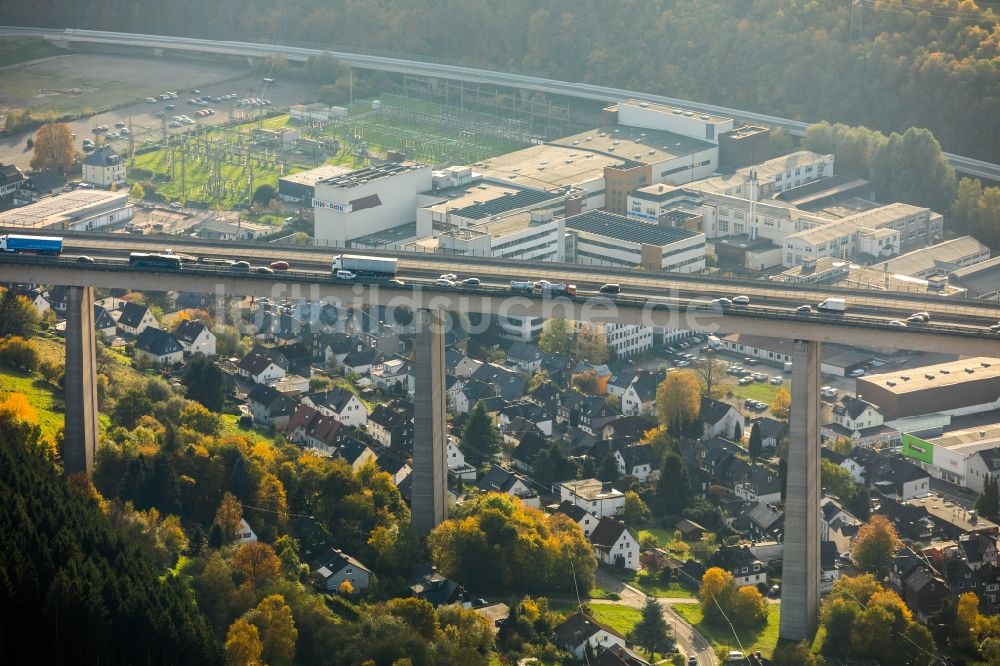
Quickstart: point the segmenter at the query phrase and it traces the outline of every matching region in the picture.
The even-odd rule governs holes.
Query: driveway
[[[718,666],[717,656],[707,640],[699,633],[683,618],[674,612],[669,605],[673,603],[697,603],[696,599],[682,599],[662,598],[657,600],[663,610],[665,620],[672,627],[678,648],[683,655],[697,655],[699,666]],[[599,568],[596,575],[598,587],[617,593],[620,597],[619,601],[603,600],[590,600],[592,604],[611,603],[621,604],[641,610],[646,601],[646,596],[641,590],[623,583]]]

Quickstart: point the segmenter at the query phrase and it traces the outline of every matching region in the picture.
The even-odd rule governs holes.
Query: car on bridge
[[[455,287],[455,281],[444,277],[441,277],[435,281],[435,286],[442,287]]]
[[[621,292],[621,288],[619,284],[614,283],[610,283],[604,285],[599,288],[599,293],[610,294],[618,294]]]
[[[337,279],[348,280],[354,280],[357,276],[352,271],[340,269],[336,271],[335,276]]]
[[[289,270],[289,263],[283,260],[279,260],[270,263],[269,266],[272,270]]]
[[[743,295],[733,297],[732,302],[733,304],[739,306],[747,306],[750,304],[750,300],[749,296]]]
[[[462,280],[461,285],[465,287],[475,288],[481,286],[481,280],[475,277],[471,277]]]

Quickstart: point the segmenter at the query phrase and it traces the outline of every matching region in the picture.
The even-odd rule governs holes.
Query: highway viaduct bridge
[[[613,102],[633,98],[761,123],[801,137],[810,123],[745,110],[606,86],[557,80],[540,77],[389,56],[330,50],[283,44],[269,44],[172,36],[78,29],[56,29],[10,26],[0,26],[0,36],[41,37],[57,45],[94,44],[138,48],[159,55],[166,51],[210,54],[256,58],[280,55],[290,61],[303,62],[320,55],[329,55],[352,67],[454,81],[488,84],[508,88],[603,102]],[[959,172],[1000,182],[1000,165],[960,155],[944,153],[950,164]]]
[[[793,339],[792,405],[785,519],[781,638],[797,641],[813,636],[818,622],[820,565],[820,467],[819,418],[820,349],[823,342],[929,351],[949,350],[964,355],[1000,356],[1000,340],[986,328],[1000,317],[1000,305],[889,293],[853,292],[875,315],[797,315],[793,309],[807,297],[817,300],[820,292],[797,285],[725,281],[660,274],[643,274],[582,266],[399,254],[403,284],[356,284],[334,279],[327,270],[292,270],[266,276],[190,263],[175,271],[130,268],[116,249],[106,249],[107,254],[92,264],[75,262],[72,257],[54,258],[22,256],[0,258],[0,282],[68,285],[64,462],[67,472],[91,472],[97,440],[97,412],[93,309],[93,287],[162,291],[174,290],[283,299],[329,300],[350,307],[373,305],[407,306],[417,313],[413,518],[415,527],[425,534],[447,516],[445,459],[444,336],[450,313],[477,312],[503,316],[559,316],[579,320],[660,326],[710,332],[725,330]],[[526,274],[591,286],[607,278],[622,282],[623,294],[612,298],[584,288],[576,298],[512,294],[505,281]],[[293,266],[308,264],[315,250],[198,242],[197,246],[230,257],[237,255],[291,259]],[[435,288],[435,272],[472,273],[485,283],[478,289]],[[746,293],[774,304],[721,310],[705,297]],[[914,310],[926,310],[936,316],[933,325],[903,328],[889,325],[890,318],[903,318]],[[141,242],[69,239],[66,245],[79,248],[104,244],[107,248],[143,246]]]

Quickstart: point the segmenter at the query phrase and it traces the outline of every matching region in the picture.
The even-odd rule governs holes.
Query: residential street
[[[696,653],[699,666],[718,666],[718,660],[708,641],[680,616],[670,609],[670,603],[696,603],[696,600],[685,598],[663,598],[657,600],[663,609],[664,617],[673,630],[680,652],[686,656]],[[622,604],[639,609],[645,604],[646,595],[638,589],[623,583],[599,568],[597,574],[597,583],[601,588],[613,591],[621,596],[619,601],[601,600],[591,600],[592,604],[613,603]]]

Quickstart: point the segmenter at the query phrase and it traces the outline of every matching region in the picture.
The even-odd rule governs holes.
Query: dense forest
[[[930,128],[947,151],[992,159],[1000,148],[1000,29],[991,10],[982,9],[972,0],[862,0],[853,12],[848,0],[699,0],[569,0],[488,2],[484,0],[304,0],[281,3],[259,0],[88,0],[40,0],[36,3],[3,2],[6,23],[119,30],[374,50],[437,58],[445,61],[609,85],[727,105],[810,121],[821,119],[871,127],[887,133],[915,126]]]

